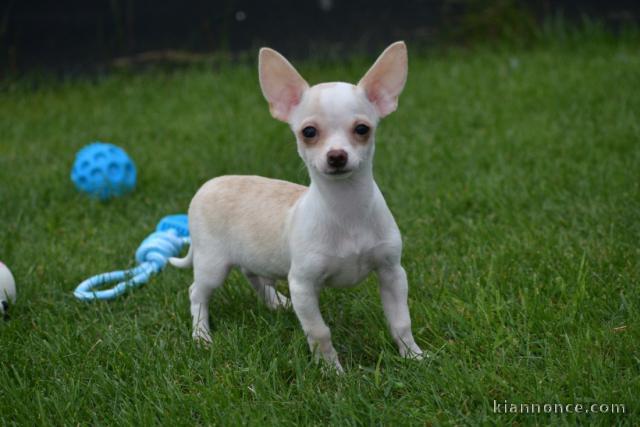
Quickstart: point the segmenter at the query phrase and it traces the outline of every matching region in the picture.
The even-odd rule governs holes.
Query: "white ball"
[[[4,314],[8,306],[8,301],[14,303],[16,299],[16,294],[15,281],[13,276],[11,272],[6,265],[0,262],[0,314]]]

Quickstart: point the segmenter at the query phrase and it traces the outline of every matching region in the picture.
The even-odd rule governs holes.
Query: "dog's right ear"
[[[262,91],[269,104],[271,114],[275,118],[282,121],[287,122],[291,112],[296,105],[301,101],[302,96],[305,91],[309,87],[307,83],[287,60],[279,53],[269,48],[261,48],[259,54],[259,78]]]

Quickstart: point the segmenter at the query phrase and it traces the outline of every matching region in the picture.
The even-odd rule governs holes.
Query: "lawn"
[[[637,41],[588,39],[574,43],[542,44],[532,48],[489,47],[418,52],[410,46],[410,77],[398,111],[383,121],[378,132],[375,176],[402,231],[405,244],[403,262],[409,277],[411,310],[415,339],[433,358],[420,362],[401,360],[386,328],[374,276],[352,290],[325,290],[320,303],[347,373],[339,378],[312,363],[304,336],[293,311],[269,312],[237,272],[212,299],[213,346],[206,350],[191,343],[187,290],[192,271],[168,268],[144,287],[111,302],[81,303],[71,293],[78,283],[93,274],[133,266],[135,249],[163,215],[185,212],[193,193],[210,177],[227,174],[255,174],[305,183],[309,181],[287,126],[272,119],[259,89],[255,64],[217,62],[214,67],[124,72],[62,80],[35,76],[3,82],[0,91],[0,259],[12,268],[20,294],[9,321],[0,323],[0,425],[133,424],[405,425],[410,424],[637,424],[640,413],[640,120],[640,52]],[[93,140],[111,141],[127,150],[139,167],[138,187],[131,195],[106,203],[92,201],[75,191],[68,177],[76,150]],[[494,414],[494,399],[499,403],[625,404],[625,414]],[[357,81],[373,58],[328,63],[292,60],[311,83],[332,80]]]

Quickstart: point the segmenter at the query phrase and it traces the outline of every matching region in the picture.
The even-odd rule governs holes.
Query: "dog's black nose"
[[[329,165],[334,168],[343,168],[347,164],[348,160],[348,153],[344,150],[338,149],[336,150],[330,150],[327,154],[327,161]]]

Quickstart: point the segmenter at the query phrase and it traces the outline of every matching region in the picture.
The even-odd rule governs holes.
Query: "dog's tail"
[[[169,263],[175,267],[180,268],[188,268],[192,266],[193,264],[193,246],[191,245],[190,244],[189,249],[187,255],[183,258],[179,258],[173,257],[169,258]]]

